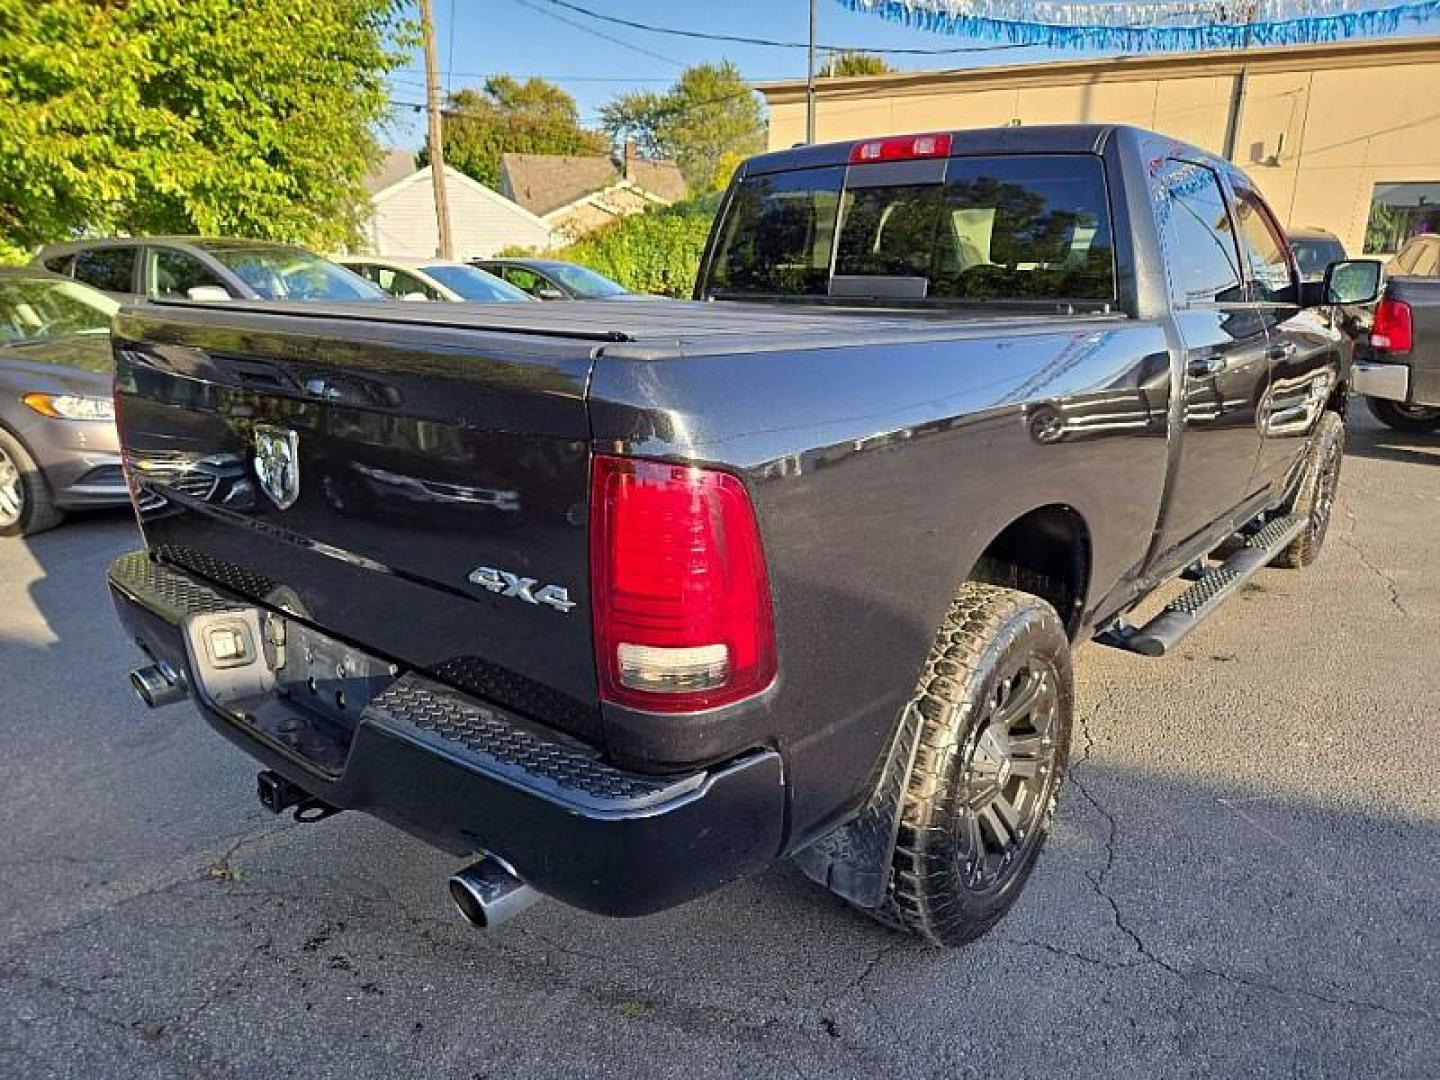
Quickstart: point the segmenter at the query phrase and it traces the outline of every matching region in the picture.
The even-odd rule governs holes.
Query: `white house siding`
[[[551,241],[551,228],[523,208],[447,166],[447,196],[456,259],[488,257],[507,247],[548,248]],[[369,253],[397,257],[428,258],[437,255],[438,241],[431,177],[428,168],[416,172],[374,196],[369,230]]]

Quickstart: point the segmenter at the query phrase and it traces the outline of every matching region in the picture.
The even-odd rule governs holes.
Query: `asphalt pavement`
[[[665,915],[612,922],[547,901],[489,936],[464,926],[443,892],[456,861],[357,813],[303,826],[266,814],[253,795],[255,766],[183,706],[147,713],[132,701],[124,680],[137,655],[120,634],[102,584],[106,562],[139,542],[126,512],[82,518],[29,542],[0,539],[0,1076],[531,1077],[1438,1076],[1440,1065],[1440,437],[1391,434],[1356,409],[1335,523],[1320,562],[1308,571],[1268,570],[1170,657],[1158,662],[1087,645],[1077,657],[1080,709],[1073,768],[1050,845],[1018,908],[987,938],[961,951],[941,952],[888,933],[783,866]]]

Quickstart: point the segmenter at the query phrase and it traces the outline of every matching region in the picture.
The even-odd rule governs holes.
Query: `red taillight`
[[[604,700],[640,709],[665,712],[693,711],[729,703],[763,690],[773,680],[776,668],[770,589],[754,512],[745,485],[731,474],[700,468],[600,455],[593,460],[591,489],[592,602],[600,689]]]
[[[1370,343],[1374,349],[1394,354],[1409,353],[1413,346],[1413,324],[1411,307],[1407,302],[1388,298],[1381,299],[1374,316],[1370,336]]]
[[[852,146],[849,156],[850,163],[855,164],[925,158],[941,158],[949,156],[952,136],[947,133],[938,133],[885,138],[860,142]]]

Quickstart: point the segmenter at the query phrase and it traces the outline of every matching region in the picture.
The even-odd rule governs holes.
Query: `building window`
[[[1408,240],[1419,234],[1440,232],[1440,182],[1380,183],[1374,186],[1366,233],[1364,251],[1368,254],[1396,252]]]

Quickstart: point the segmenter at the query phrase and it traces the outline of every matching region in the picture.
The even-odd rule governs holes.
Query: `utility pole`
[[[809,0],[809,30],[807,56],[806,112],[806,144],[814,144],[816,136],[816,97],[815,74],[816,30],[816,0]]]
[[[430,0],[420,0],[419,4],[426,73],[426,97],[428,120],[427,145],[436,215],[439,258],[454,259],[444,167],[440,83],[434,25]]]

